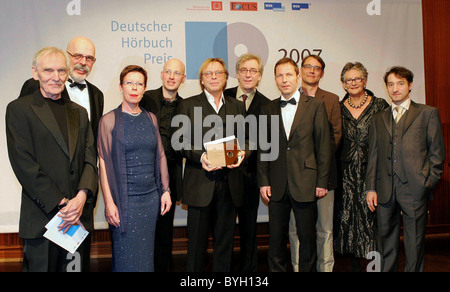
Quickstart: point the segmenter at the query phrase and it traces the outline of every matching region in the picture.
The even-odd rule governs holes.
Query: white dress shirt
[[[66,88],[70,97],[71,101],[72,101],[83,107],[87,110],[89,119],[90,119],[91,115],[90,103],[88,86],[86,82],[84,81],[80,84],[86,84],[86,88],[82,91],[77,87],[70,87],[71,82],[67,81],[66,84]]]
[[[214,109],[216,112],[218,114],[221,108],[225,103],[225,101],[223,93],[222,94],[220,102],[218,108],[216,107],[215,100],[214,96],[210,94],[207,90],[204,90],[204,92],[206,95],[208,101]]]
[[[296,114],[300,99],[300,92],[296,91],[294,95],[289,99],[285,99],[282,95],[280,100],[285,100],[287,101],[293,98],[296,100],[296,105],[289,104],[288,103],[286,107],[282,108],[281,109],[283,123],[285,130],[287,138],[289,139],[290,134],[293,122]]]
[[[402,109],[402,116],[405,112],[405,111],[409,110],[410,104],[411,106],[411,99],[409,98],[399,105]],[[391,107],[392,112],[394,120],[395,122],[398,113],[396,112],[398,111],[394,109],[398,106],[397,105],[393,103]]]

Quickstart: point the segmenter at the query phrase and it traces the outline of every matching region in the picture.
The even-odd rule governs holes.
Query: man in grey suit
[[[68,252],[44,238],[45,226],[59,211],[61,219],[60,229],[65,230],[81,222],[90,233],[94,229],[90,221],[93,215],[90,206],[95,202],[98,185],[96,154],[93,136],[86,110],[70,100],[64,88],[69,73],[69,59],[65,52],[51,47],[40,50],[34,58],[32,72],[35,80],[39,80],[40,88],[32,94],[13,101],[8,105],[6,113],[6,123],[7,143],[10,162],[18,180],[22,186],[22,201],[19,226],[19,236],[23,239],[24,245],[23,271],[67,271],[67,266],[74,257],[68,256]],[[78,250],[80,257],[79,271],[89,256],[81,245]]]
[[[368,206],[372,212],[376,211],[382,252],[381,270],[385,272],[395,272],[398,268],[398,260],[400,236],[400,219],[403,219],[406,262],[405,271],[412,272],[419,272],[424,270],[424,247],[428,205],[432,190],[438,183],[442,175],[445,158],[445,148],[438,109],[429,106],[413,102],[409,96],[413,86],[414,73],[403,67],[393,67],[385,75],[384,79],[388,93],[392,101],[392,106],[374,116],[369,131],[369,155],[366,182]]]

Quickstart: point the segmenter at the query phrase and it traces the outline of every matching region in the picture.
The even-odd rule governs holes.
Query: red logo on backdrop
[[[231,2],[231,10],[234,11],[258,11],[258,3],[256,2]]]
[[[223,9],[223,5],[221,1],[212,1],[212,5],[211,3],[212,9],[214,11],[222,11]]]

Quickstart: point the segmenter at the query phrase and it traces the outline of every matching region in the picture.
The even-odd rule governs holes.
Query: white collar
[[[409,108],[411,104],[411,99],[409,98],[399,105],[401,107],[404,109],[409,110]],[[396,104],[392,103],[392,110],[394,111],[397,106]]]

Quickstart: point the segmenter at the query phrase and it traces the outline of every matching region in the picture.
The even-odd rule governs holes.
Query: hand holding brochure
[[[62,223],[62,219],[57,215],[61,214],[59,213],[45,226],[47,231],[43,236],[56,244],[60,246],[72,254],[74,254],[89,233],[82,225],[73,225],[65,234],[61,231],[58,230],[58,226]]]

